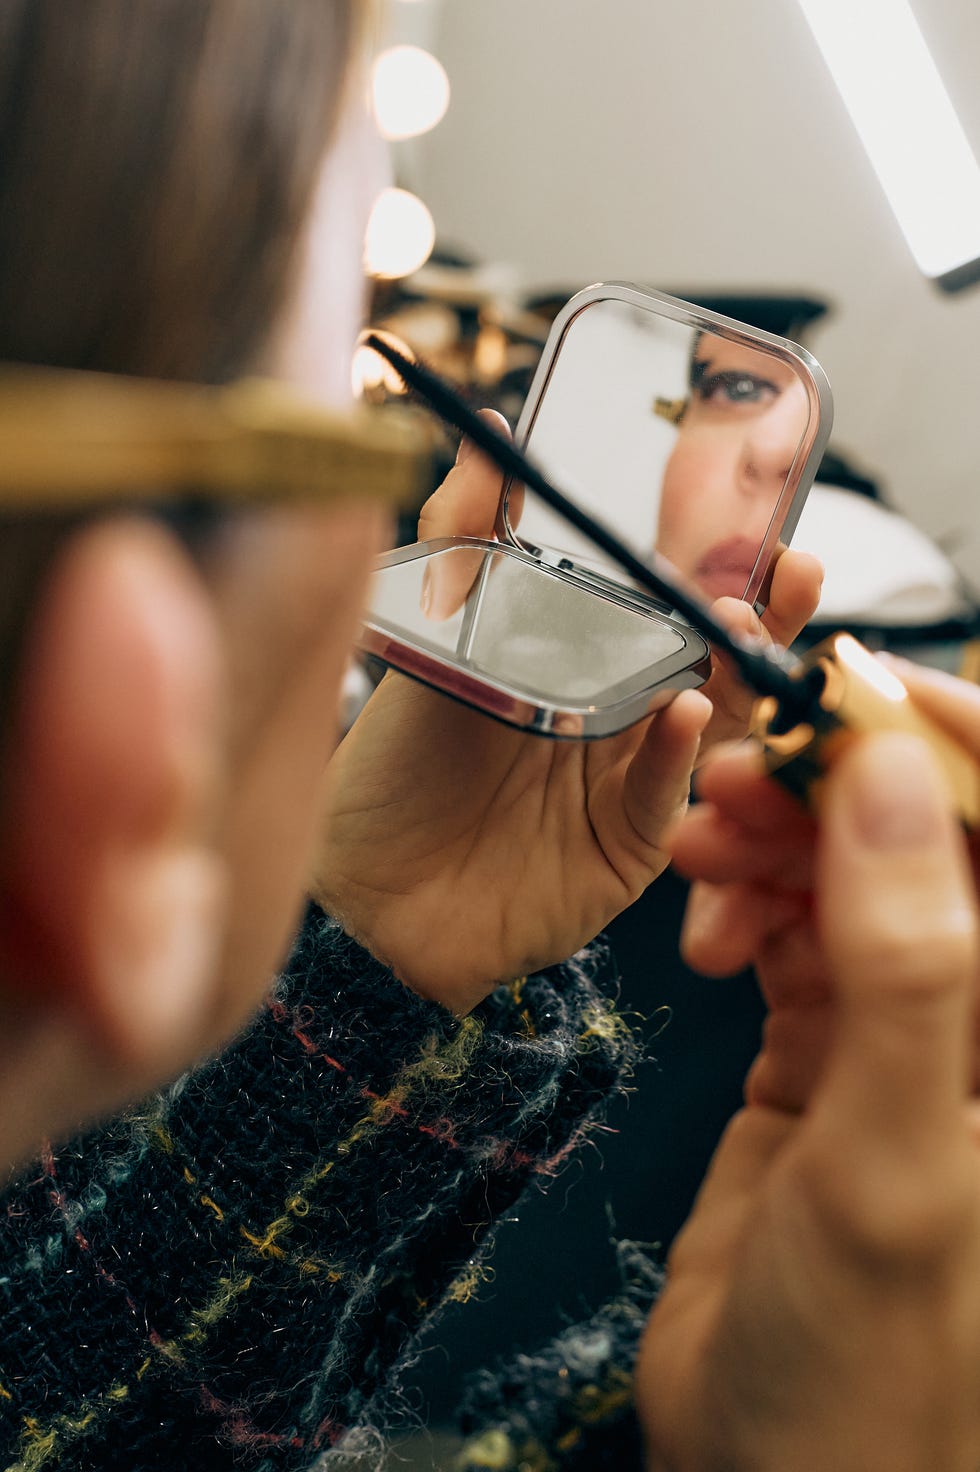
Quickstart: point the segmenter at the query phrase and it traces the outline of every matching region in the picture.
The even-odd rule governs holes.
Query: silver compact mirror
[[[627,285],[606,283],[576,294],[555,319],[514,437],[546,477],[644,558],[656,552],[674,579],[706,602],[727,594],[764,608],[772,562],[791,535],[830,433],[832,402],[826,378],[811,354],[791,343],[669,297]],[[495,540],[445,539],[398,549],[381,559],[360,645],[383,662],[514,726],[554,737],[597,738],[625,729],[684,688],[701,684],[711,669],[707,642],[691,624],[634,584],[588,540],[521,486],[504,487]]]

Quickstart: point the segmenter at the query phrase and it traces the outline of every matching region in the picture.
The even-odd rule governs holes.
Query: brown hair
[[[338,105],[355,29],[355,0],[73,0],[5,0],[0,15],[0,358],[155,375],[217,380],[242,371],[261,344],[284,297],[299,232]]]
[[[294,259],[366,7],[366,0],[4,0],[0,12],[0,359],[203,381],[222,381],[247,369],[261,351],[289,290]],[[0,524],[0,699],[6,694],[27,596],[66,522],[18,520]]]

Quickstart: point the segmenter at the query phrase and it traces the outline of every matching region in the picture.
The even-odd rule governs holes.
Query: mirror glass
[[[517,550],[473,541],[462,544],[421,544],[388,564],[376,579],[370,622],[416,650],[451,660],[454,667],[531,698],[561,706],[608,706],[650,686],[654,670],[657,681],[690,661],[691,636],[651,610],[632,607],[531,562]],[[424,662],[415,664],[411,672],[423,674]]]
[[[586,305],[572,317],[558,343],[545,382],[537,381],[518,431],[533,458],[559,487],[614,529],[633,549],[645,555],[656,549],[704,598],[757,596],[816,431],[807,381],[792,358],[758,342],[748,345],[707,327],[697,328],[630,301],[604,298]],[[562,551],[579,564],[623,578],[583,537],[535,499],[511,495],[507,515],[509,530],[525,545]]]

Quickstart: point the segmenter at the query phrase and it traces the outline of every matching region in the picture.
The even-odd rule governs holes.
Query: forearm
[[[0,1375],[4,1432],[11,1453],[38,1452],[38,1468],[74,1447],[96,1460],[104,1442],[134,1448],[129,1467],[152,1464],[149,1427],[158,1450],[169,1434],[201,1437],[215,1468],[251,1450],[284,1467],[304,1467],[351,1426],[363,1421],[410,1338],[443,1300],[470,1294],[480,1279],[479,1252],[492,1223],[533,1177],[552,1174],[615,1085],[631,1054],[631,1040],[582,966],[498,992],[476,1015],[462,1021],[409,992],[327,923],[309,922],[288,972],[256,1025],[226,1055],[132,1117],[44,1162],[8,1195],[2,1230],[6,1303]],[[24,1294],[31,1294],[34,1313],[23,1315]]]

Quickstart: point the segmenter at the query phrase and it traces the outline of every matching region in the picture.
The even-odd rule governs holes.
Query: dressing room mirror
[[[826,380],[812,356],[792,344],[657,293],[616,284],[593,287],[574,296],[555,320],[515,433],[518,442],[553,483],[644,558],[656,553],[665,571],[709,603],[723,594],[741,597],[762,608],[774,556],[790,536],[829,434],[832,405]],[[710,669],[707,644],[669,605],[640,590],[581,534],[519,486],[506,486],[502,496],[496,541],[469,539],[415,544],[383,558],[362,640],[363,649],[392,666],[513,725],[554,736],[599,737],[624,728],[685,687],[702,683]]]

